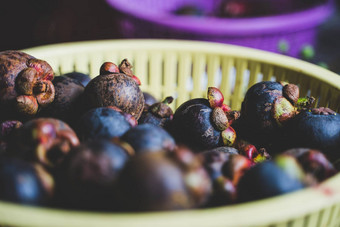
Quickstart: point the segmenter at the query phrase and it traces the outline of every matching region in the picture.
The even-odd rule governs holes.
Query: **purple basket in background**
[[[190,4],[195,4],[208,11],[212,12],[221,0],[106,0],[110,7],[116,11],[118,20],[118,33],[123,38],[157,38],[198,40],[209,41],[232,44],[255,48],[279,53],[279,43],[288,43],[289,48],[286,54],[297,58],[303,46],[308,45],[315,45],[317,34],[317,28],[321,24],[333,13],[334,5],[332,0],[325,4],[301,11],[282,15],[262,17],[233,19],[226,18],[204,17],[178,16],[170,13],[182,6]]]

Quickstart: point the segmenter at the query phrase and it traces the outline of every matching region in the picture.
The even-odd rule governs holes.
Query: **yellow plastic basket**
[[[59,44],[39,47],[23,50],[36,57],[49,61],[57,75],[75,70],[89,74],[93,77],[98,75],[100,65],[105,61],[120,62],[123,58],[127,58],[134,64],[134,73],[140,77],[143,90],[150,92],[160,98],[170,95],[178,95],[174,107],[179,105],[188,98],[205,97],[207,86],[219,86],[224,94],[226,102],[230,104],[233,109],[239,109],[246,89],[257,81],[266,80],[283,80],[299,84],[302,96],[309,94],[319,98],[317,104],[339,111],[340,105],[340,77],[336,74],[312,64],[288,57],[247,48],[213,43],[170,40],[108,40]],[[144,213],[102,213],[56,210],[57,209],[28,207],[0,201],[0,224],[4,226],[31,226],[40,227],[59,226],[100,227],[167,226],[171,227],[190,226],[199,227],[203,226],[246,227],[257,226],[280,227],[322,227],[340,226],[340,174],[326,181],[317,187],[309,188],[285,195],[254,202],[215,208],[196,210]]]

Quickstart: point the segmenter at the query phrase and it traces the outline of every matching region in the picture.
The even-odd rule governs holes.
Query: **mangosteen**
[[[80,117],[77,121],[74,128],[78,136],[81,141],[94,140],[100,138],[107,139],[111,139],[114,137],[120,137],[129,130],[132,126],[121,111],[117,110],[117,108],[107,107],[100,107],[94,108],[89,110],[82,115]]]
[[[204,207],[215,207],[230,204],[234,202],[236,198],[236,189],[231,180],[224,176],[222,172],[222,167],[229,159],[233,155],[238,155],[238,151],[232,147],[223,146],[207,150],[197,154],[198,156],[202,157],[203,165],[210,177],[212,184],[212,193]]]
[[[182,143],[190,147],[195,150],[204,150],[213,148],[224,145],[222,143],[220,132],[213,127],[210,120],[212,109],[210,108],[208,100],[203,98],[197,98],[185,102],[180,106],[176,110],[172,121],[170,125],[169,124],[170,129],[169,130],[176,140],[177,143]]]
[[[213,185],[212,183],[213,190],[212,194],[209,199],[205,205],[205,208],[216,207],[223,206],[235,203],[236,199],[237,198],[235,185],[233,184],[231,180],[226,177],[222,176],[220,176],[212,181]]]
[[[240,179],[237,188],[237,200],[240,202],[244,202],[258,200],[289,193],[294,191],[299,190],[304,188],[304,184],[297,178],[292,176],[287,173],[282,169],[273,161],[266,161],[256,165],[245,172],[243,176]]]
[[[144,97],[139,85],[134,78],[132,74],[128,74],[106,71],[98,76],[92,79],[85,88],[84,95],[84,101],[87,105],[87,109],[99,107],[115,106],[122,110],[122,111],[132,115],[136,120],[138,120],[143,110],[144,106]],[[128,73],[131,71],[127,66],[123,72]]]
[[[11,120],[15,119],[21,121],[29,119],[33,117],[42,109],[49,105],[54,99],[55,92],[54,87],[51,81],[54,77],[54,73],[50,65],[45,61],[36,58],[24,52],[12,50],[0,52],[0,107],[1,111],[0,116],[0,120]]]
[[[236,134],[230,125],[226,114],[220,106],[212,109],[208,100],[203,98],[196,98],[185,102],[177,108],[172,120],[167,129],[174,137],[178,143],[182,143],[188,146],[197,152],[201,152],[201,151],[214,148],[225,145],[231,146],[235,140]]]
[[[185,182],[185,178],[182,170],[174,160],[167,157],[166,152],[159,151],[157,152],[148,152],[132,156],[123,169],[118,180],[118,196],[120,199],[120,205],[122,210],[127,211],[155,211],[176,210],[187,209],[197,207],[189,192]]]
[[[299,90],[298,86],[281,82],[267,81],[263,81],[253,85],[253,86],[249,88],[245,95],[241,108],[241,116],[233,125],[233,126],[237,132],[239,138],[245,139],[256,146],[267,148],[270,148],[275,141],[282,138],[282,127],[287,121],[295,116],[298,112],[301,109],[310,107],[314,101],[313,97],[299,98]]]
[[[131,145],[134,149],[136,153],[152,152],[156,152],[160,150],[166,150],[170,151],[174,150],[176,144],[174,138],[164,129],[158,126],[149,123],[145,123],[129,129],[126,133],[121,136],[121,140],[126,142]]]
[[[293,155],[291,155],[288,153],[284,152],[284,153],[279,154],[274,158],[274,162],[285,172],[292,177],[297,179],[303,183],[306,187],[313,186],[317,186],[319,182],[314,173],[306,171],[305,170],[302,166],[302,164],[298,159],[298,158]]]
[[[317,149],[322,151],[326,155],[329,160],[334,161],[340,158],[340,153],[339,149],[340,145],[340,115],[334,111],[328,108],[321,107],[319,108],[314,108],[310,110],[306,110],[302,111],[287,123],[284,128],[284,135],[280,144],[282,149],[297,148],[301,147]]]
[[[52,82],[55,88],[55,98],[53,102],[47,107],[39,113],[39,117],[46,117],[57,118],[66,122],[71,125],[81,114],[82,107],[81,100],[81,96],[85,89],[83,85],[75,79],[61,75],[63,76],[58,76],[54,78]]]
[[[203,164],[204,162],[203,158],[195,153],[190,149],[188,147],[179,145],[175,148],[173,152],[166,153],[166,155],[177,163],[181,169],[184,175],[184,180],[190,196],[191,196],[196,208],[206,204],[212,193],[212,182],[208,173]]]
[[[63,162],[64,159],[72,148],[79,145],[79,140],[75,132],[64,122],[60,120],[52,118],[37,118],[26,122],[17,130],[15,130],[15,134],[10,139],[8,143],[8,148],[7,155],[18,157],[30,161],[35,161],[52,170],[56,166]]]
[[[173,97],[170,96],[165,98],[162,102],[158,102],[153,104],[150,106],[145,105],[144,109],[141,116],[138,121],[139,124],[147,123],[154,124],[161,127],[165,127],[168,122],[172,120],[173,116],[173,112],[170,106],[169,106],[173,101]]]
[[[28,205],[41,206],[49,204],[52,198],[53,192],[53,179],[50,174],[40,167],[38,167],[33,164],[20,159],[10,158],[1,158],[0,161],[0,199],[2,200]]]
[[[290,156],[296,159],[298,163],[299,163],[306,174],[309,174],[317,180],[317,182],[321,182],[333,176],[338,172],[331,162],[327,158],[325,154],[324,154],[319,150],[307,148],[293,148],[282,152],[284,153],[281,154]]]
[[[65,76],[73,79],[79,81],[77,82],[81,83],[85,88],[90,81],[91,79],[91,77],[87,74],[76,71],[72,72],[71,72],[63,74],[63,76]]]
[[[93,210],[113,210],[117,208],[117,204],[114,200],[115,196],[115,185],[119,175],[125,164],[128,160],[129,156],[125,149],[120,144],[111,142],[107,140],[98,139],[85,142],[79,146],[71,150],[69,155],[65,159],[64,163],[60,167],[57,179],[58,187],[58,199],[59,205],[67,208]]]
[[[228,160],[230,155],[234,154],[238,154],[238,150],[232,147],[222,146],[223,147],[219,147],[207,150],[200,153],[198,154],[202,157],[203,161],[203,164],[210,176],[212,180],[216,179],[221,176],[223,175],[221,171],[223,169],[221,169],[224,163]]]
[[[238,154],[231,154],[228,158],[223,164],[221,168],[221,171],[223,175],[224,176],[231,180],[232,183],[236,188],[240,179],[244,174],[247,171],[253,166],[253,163],[247,158],[242,155]]]

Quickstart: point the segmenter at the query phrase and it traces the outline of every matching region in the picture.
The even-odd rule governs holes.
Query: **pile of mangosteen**
[[[139,78],[134,75],[131,63],[125,58],[119,64],[104,62],[98,71],[99,75],[94,77],[78,72],[55,76],[53,69],[47,62],[20,51],[2,51],[0,58],[0,199],[8,202],[65,209],[124,212],[129,211],[154,211],[205,208],[239,203],[266,198],[317,185],[337,173],[335,163],[340,157],[340,118],[338,113],[326,107],[314,107],[315,97],[300,97],[298,85],[281,82],[264,81],[254,84],[246,93],[240,110],[233,110],[225,103],[223,93],[217,87],[209,87],[206,97],[187,100],[174,111],[170,106],[174,99],[170,96],[158,100],[149,93],[141,91]]]

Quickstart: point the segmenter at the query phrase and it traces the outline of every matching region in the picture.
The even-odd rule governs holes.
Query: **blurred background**
[[[339,0],[335,1],[319,0],[163,0],[13,0],[7,1],[1,0],[2,5],[0,9],[0,18],[2,31],[0,38],[0,50],[20,49],[49,44],[76,41],[107,39],[134,38],[174,38],[194,40],[203,40],[248,46],[288,55],[315,63],[328,68],[336,73],[340,73],[340,25]]]

